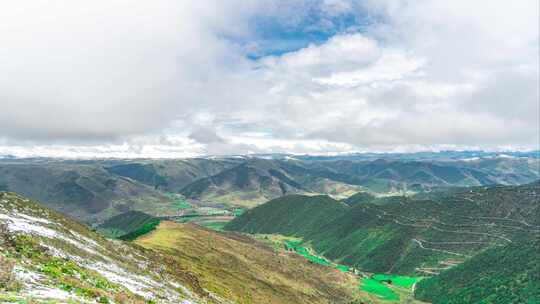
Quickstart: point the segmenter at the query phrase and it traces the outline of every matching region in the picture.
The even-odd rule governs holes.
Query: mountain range
[[[540,201],[539,158],[527,156],[429,159],[424,155],[418,158],[394,156],[376,159],[264,157],[234,157],[175,160],[78,160],[5,158],[0,161],[0,301],[10,303],[29,301],[40,303],[334,303],[374,304],[385,303],[537,303],[540,299],[538,244],[540,237]]]
[[[342,159],[302,160],[290,158],[272,159],[248,157],[231,157],[227,158],[207,158],[176,160],[69,160],[47,159],[16,159],[8,158],[0,160],[0,190],[16,192],[41,202],[78,220],[89,223],[101,222],[115,215],[132,210],[140,211],[153,215],[170,215],[178,212],[170,193],[181,195],[196,204],[215,206],[238,206],[251,208],[272,199],[289,194],[304,194],[309,195],[326,194],[340,200],[358,192],[366,192],[374,195],[403,194],[431,191],[435,189],[459,186],[474,186],[500,184],[509,185],[527,183],[539,178],[540,159],[532,157],[496,157],[434,161],[407,158],[399,159],[355,160]]]

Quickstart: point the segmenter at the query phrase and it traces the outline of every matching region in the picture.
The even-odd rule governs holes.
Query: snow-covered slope
[[[218,303],[224,302],[200,287],[196,276],[185,270],[174,269],[163,262],[164,257],[156,253],[125,242],[105,239],[81,225],[14,193],[0,192],[0,303],[6,303],[29,299],[39,303],[51,300],[55,303]]]

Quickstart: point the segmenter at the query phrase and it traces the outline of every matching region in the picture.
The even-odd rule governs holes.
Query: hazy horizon
[[[284,152],[272,153],[256,153],[234,154],[205,154],[186,156],[178,156],[173,154],[162,156],[142,156],[139,154],[131,154],[123,152],[119,152],[115,154],[86,154],[82,153],[50,154],[33,154],[26,152],[26,154],[16,154],[0,153],[0,160],[5,159],[33,159],[31,158],[78,160],[135,160],[163,160],[207,158],[234,158],[238,157],[253,158],[293,158],[297,157],[301,159],[308,157],[337,158],[344,159],[354,157],[365,159],[373,159],[373,157],[388,158],[403,156],[420,156],[432,154],[436,157],[450,156],[456,160],[467,159],[490,158],[540,157],[540,149],[529,149],[515,150],[501,149],[499,150],[439,150],[405,151],[383,152],[385,151],[361,151],[339,152],[313,153],[288,153]]]

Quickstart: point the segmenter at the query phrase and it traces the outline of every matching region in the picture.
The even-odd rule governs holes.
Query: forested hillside
[[[497,246],[486,250],[457,266],[441,273],[440,275],[420,281],[417,285],[415,294],[417,298],[436,304],[492,303],[496,304],[517,303],[540,303],[540,233],[530,238],[520,239],[502,247]]]
[[[253,233],[277,233],[289,235],[307,235],[326,225],[342,215],[348,210],[347,205],[331,198],[327,196],[315,196],[290,195],[275,199],[253,209],[246,211],[242,216],[238,217],[227,225],[225,229]]]
[[[276,233],[299,236],[328,258],[369,271],[378,272],[392,272],[421,275],[436,274],[471,257],[486,248],[510,243],[512,239],[533,234],[540,228],[540,208],[537,197],[538,183],[521,186],[508,186],[480,187],[455,191],[449,194],[440,193],[430,199],[420,199],[399,197],[394,200],[387,199],[385,204],[364,203],[349,207],[339,205],[339,212],[320,211],[315,208],[296,208],[296,206],[310,206],[309,201],[317,198],[305,196],[295,196],[295,204],[289,204],[287,208],[269,208],[277,203],[273,201],[256,208],[232,221],[225,229],[254,233]],[[326,215],[321,220],[312,222],[310,213]]]
[[[139,211],[128,211],[128,212],[120,214],[109,219],[97,227],[98,232],[110,238],[133,239],[140,235],[145,234],[159,224],[160,220],[157,218]]]

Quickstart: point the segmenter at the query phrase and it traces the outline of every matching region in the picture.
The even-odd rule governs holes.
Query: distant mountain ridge
[[[215,175],[197,180],[179,191],[187,197],[195,199],[202,198],[206,200],[216,199],[222,202],[229,200],[235,201],[241,204],[242,201],[254,203],[250,205],[262,203],[276,197],[291,193],[300,193],[309,191],[300,184],[291,178],[284,172],[280,166],[273,161],[261,160],[250,160],[234,167],[223,171]],[[231,194],[236,194],[238,197],[231,197]]]
[[[343,190],[350,194],[363,190],[381,193],[407,191],[425,191],[437,187],[474,186],[500,184],[518,184],[530,182],[540,177],[540,161],[527,159],[498,159],[458,162],[435,162],[380,160],[355,162],[351,161],[325,161],[305,162],[290,160],[271,160],[249,159],[241,164],[212,176],[197,180],[179,191],[187,196],[196,199],[226,201],[228,197],[218,198],[227,193],[252,194],[252,197],[262,197],[257,201],[263,201],[287,194],[296,193],[324,193],[329,191],[320,185],[334,183],[333,187],[346,186]]]
[[[144,210],[152,205],[157,206],[168,204],[168,198],[153,188],[122,176],[112,175],[101,167],[90,164],[67,164],[63,163],[27,164],[0,164],[0,185],[4,185],[2,190],[13,191],[41,201],[49,207],[66,214],[81,221],[90,222],[102,219],[104,215],[124,212],[133,209]]]
[[[410,159],[382,159],[357,161],[345,160],[325,160],[271,159],[251,157],[221,158],[169,160],[66,160],[44,159],[0,159],[0,190],[13,191],[41,201],[50,207],[87,223],[99,223],[112,216],[132,210],[142,211],[151,215],[164,215],[177,213],[169,193],[181,194],[191,200],[205,204],[252,207],[281,196],[291,194],[326,194],[340,200],[358,192],[377,194],[400,193],[406,194],[458,186],[476,186],[498,184],[510,185],[527,183],[540,178],[540,158],[516,157],[481,158],[470,160],[431,161]]]

